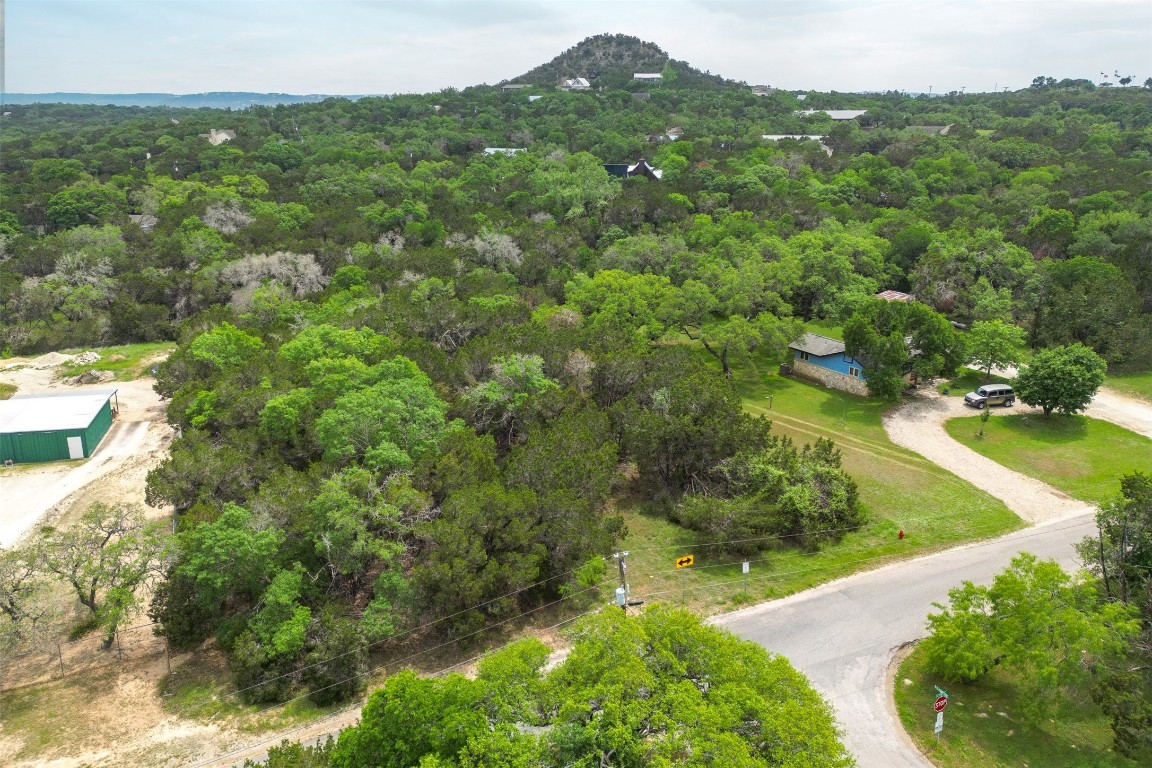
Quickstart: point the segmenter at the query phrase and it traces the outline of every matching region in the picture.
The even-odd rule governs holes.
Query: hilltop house
[[[862,364],[847,353],[844,342],[812,333],[805,333],[799,340],[788,345],[794,352],[792,367],[793,373],[804,378],[812,379],[828,387],[863,396],[869,395]]]
[[[662,81],[662,73],[634,73],[634,80]]]
[[[580,77],[576,78],[566,79],[562,80],[559,86],[561,90],[568,91],[581,91],[590,90],[591,86],[589,80],[585,78]]]

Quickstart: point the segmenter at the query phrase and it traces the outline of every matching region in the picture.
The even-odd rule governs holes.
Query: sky
[[[245,91],[303,94],[382,94],[428,92],[513,79],[595,33],[626,33],[657,44],[672,57],[726,78],[792,90],[948,92],[1024,88],[1038,75],[1103,80],[1101,73],[1135,75],[1135,85],[1152,76],[1152,0],[406,0],[0,0],[4,10],[5,88],[10,93],[71,92],[99,93]]]

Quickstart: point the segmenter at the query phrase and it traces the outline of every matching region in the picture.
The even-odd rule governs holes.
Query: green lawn
[[[805,323],[805,327],[809,332],[843,341],[843,326],[827,320],[812,320]]]
[[[811,555],[780,546],[752,559],[746,594],[740,558],[726,558],[692,545],[698,535],[658,517],[643,514],[627,499],[617,506],[628,524],[628,536],[620,547],[630,551],[630,578],[634,597],[676,601],[706,613],[717,613],[745,604],[783,596],[850,573],[873,567],[888,559],[906,557],[972,540],[991,537],[1022,527],[1022,522],[999,501],[925,459],[888,441],[881,418],[891,404],[875,399],[862,398],[775,374],[775,365],[755,358],[734,369],[733,382],[749,411],[773,420],[773,430],[804,444],[822,436],[833,439],[842,451],[845,469],[856,479],[870,524],[862,530],[850,532],[841,543]],[[696,565],[683,571],[675,569],[675,557],[693,553]],[[719,365],[701,349],[700,356],[719,373]],[[897,537],[901,528],[907,533],[903,541]]]
[[[71,363],[60,366],[59,371],[61,376],[74,376],[89,370],[106,370],[114,372],[116,381],[129,381],[147,373],[151,365],[167,356],[176,346],[170,342],[163,342],[91,348],[66,349],[65,354],[79,354],[86,351],[96,351],[101,357],[97,361],[82,364]]]
[[[1109,375],[1105,382],[1105,386],[1128,395],[1152,402],[1152,371],[1120,375]]]
[[[1140,764],[1112,752],[1112,733],[1107,719],[1087,696],[1081,696],[1076,703],[1067,703],[1036,723],[1020,716],[1017,705],[1018,694],[1014,681],[998,669],[985,680],[976,685],[946,684],[926,673],[923,653],[918,648],[903,662],[895,678],[895,700],[901,722],[920,750],[939,768],[1019,768],[1026,766],[1049,768],[1133,768]],[[940,685],[949,692],[949,703],[945,711],[944,729],[938,742],[933,732],[936,716],[931,706],[936,696],[933,685]]]
[[[997,408],[986,425],[984,438],[976,437],[980,427],[979,416],[951,419],[946,424],[947,431],[954,439],[1006,467],[1043,481],[1076,498],[1091,502],[1101,502],[1117,494],[1119,477],[1137,470],[1148,471],[1152,464],[1152,440],[1110,423],[1082,416],[1053,415],[1048,420],[1036,415],[1003,415]]]

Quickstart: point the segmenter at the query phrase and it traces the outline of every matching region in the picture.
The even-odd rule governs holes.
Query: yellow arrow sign
[[[694,562],[694,557],[690,554],[677,558],[676,563],[676,569],[686,568],[692,566]]]

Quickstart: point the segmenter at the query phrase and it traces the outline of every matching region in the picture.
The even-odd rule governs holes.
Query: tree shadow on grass
[[[1032,440],[1052,445],[1060,445],[1085,439],[1088,435],[1089,418],[1079,415],[1053,414],[1047,418],[1038,413],[1030,414],[1011,415],[1004,418],[1002,422],[1006,428],[1016,434],[1027,437]]]

